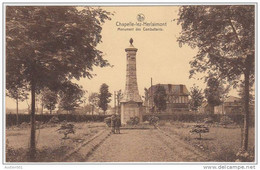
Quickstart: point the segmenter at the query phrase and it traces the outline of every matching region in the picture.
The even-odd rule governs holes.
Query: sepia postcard
[[[257,3],[183,3],[139,3],[118,4],[114,3],[43,3],[39,4],[29,3],[15,3],[3,2],[3,9],[3,104],[3,149],[2,159],[5,169],[21,169],[20,165],[36,165],[47,164],[51,165],[90,164],[158,164],[203,165],[202,169],[256,169],[258,160],[257,129],[257,63],[257,43],[257,22],[258,18]]]

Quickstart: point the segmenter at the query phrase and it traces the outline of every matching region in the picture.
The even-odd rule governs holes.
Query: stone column
[[[126,124],[127,121],[132,117],[139,117],[140,120],[142,120],[141,112],[140,111],[142,104],[142,100],[140,95],[139,94],[137,82],[136,71],[136,53],[138,49],[133,46],[133,39],[130,39],[130,47],[129,47],[125,49],[126,53],[126,81],[124,95],[122,100],[121,101],[121,120],[122,124]]]

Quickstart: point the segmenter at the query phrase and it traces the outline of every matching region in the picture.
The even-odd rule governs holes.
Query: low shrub
[[[234,123],[230,117],[225,115],[222,117],[221,116],[220,125],[223,125],[225,127],[228,125],[234,124]]]
[[[236,162],[253,162],[254,160],[254,153],[252,153],[242,150],[241,150],[236,154],[237,160],[236,158]]]
[[[61,139],[68,139],[68,134],[75,134],[75,130],[74,125],[70,123],[64,122],[61,126],[57,131],[60,133],[64,134],[64,137]]]
[[[144,115],[143,120],[145,121],[149,119],[149,117],[154,116],[158,117],[161,120],[168,120],[184,122],[203,122],[204,119],[209,117],[215,122],[219,122],[221,115],[213,114],[209,115],[207,114],[203,114],[185,113],[175,113],[171,114],[166,114],[148,115]]]
[[[129,119],[126,123],[128,125],[135,125],[139,124],[140,120],[139,117],[135,116],[136,117],[130,117],[130,121]]]
[[[220,162],[234,162],[236,159],[236,154],[234,150],[230,147],[223,146],[213,155],[213,159]]]
[[[153,115],[149,117],[148,118],[149,124],[152,125],[157,125],[159,121],[159,118]]]
[[[194,125],[190,131],[190,133],[195,133],[199,134],[199,139],[201,139],[201,134],[204,133],[209,133],[209,128],[206,126],[202,124],[198,124]]]
[[[104,119],[104,121],[108,127],[111,127],[111,117],[108,117]]]
[[[242,125],[244,120],[244,115],[240,114],[226,114],[228,115],[223,115],[223,117],[227,117],[232,121],[238,125]],[[250,124],[252,123],[251,121]]]
[[[27,150],[22,148],[16,149],[12,148],[14,147],[9,146],[9,142],[7,139],[6,144],[6,162],[23,162],[27,160],[28,152]]]
[[[211,117],[207,117],[209,118],[205,118],[204,121],[205,124],[210,124],[214,122],[213,118]]]

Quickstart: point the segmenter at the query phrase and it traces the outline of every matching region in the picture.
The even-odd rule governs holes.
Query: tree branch
[[[241,46],[241,41],[238,36],[237,32],[229,16],[228,20],[236,37],[236,38],[238,41]]]

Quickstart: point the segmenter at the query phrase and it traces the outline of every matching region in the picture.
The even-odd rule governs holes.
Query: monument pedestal
[[[122,124],[126,124],[127,121],[130,120],[131,117],[138,117],[140,122],[142,122],[141,104],[140,102],[140,104],[135,102],[128,102],[126,103],[121,103],[121,120]]]

